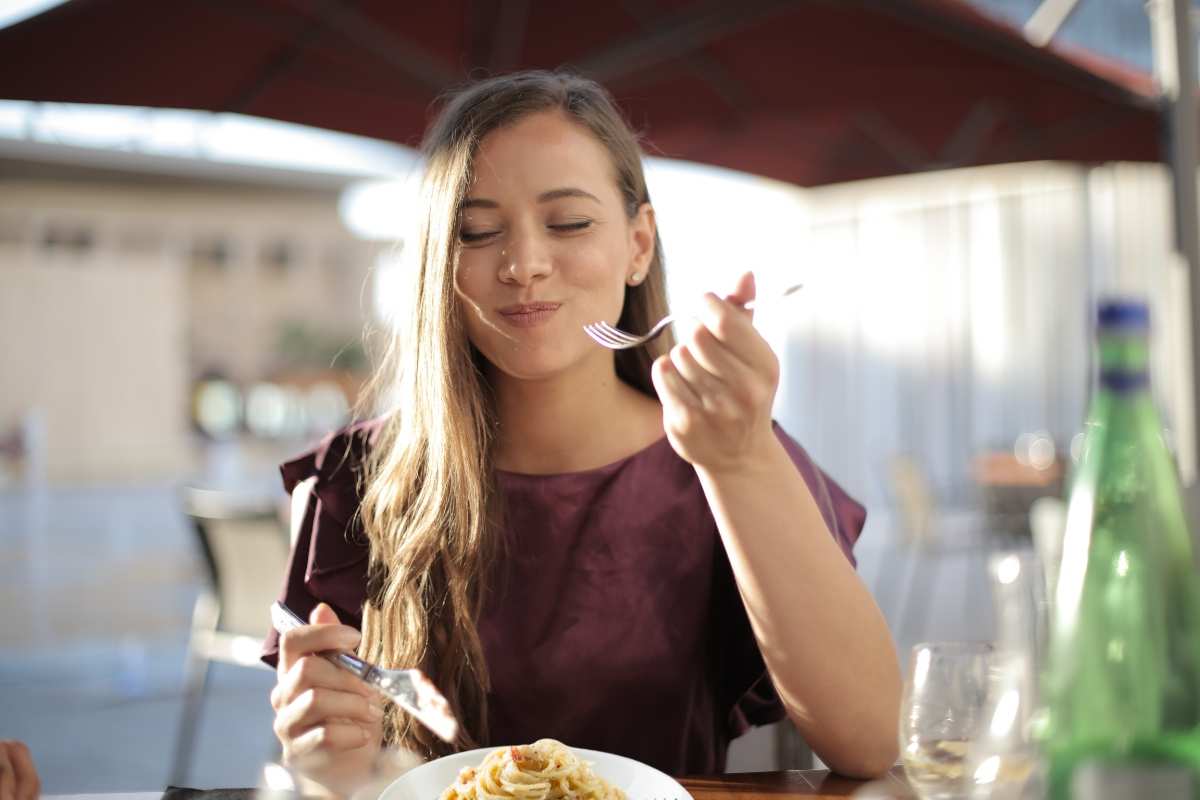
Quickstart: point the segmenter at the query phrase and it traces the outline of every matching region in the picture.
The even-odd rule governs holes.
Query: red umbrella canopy
[[[581,3],[546,0],[449,0],[433,3],[359,0],[74,0],[0,32],[0,98],[118,104],[240,112],[417,145],[441,94],[473,76],[531,67],[570,67],[606,84],[643,136],[649,153],[726,166],[807,186],[936,168],[1039,159],[1090,161],[1159,159],[1160,124],[1153,88],[1146,76],[1087,55],[1035,48],[1009,27],[957,0],[669,0]]]

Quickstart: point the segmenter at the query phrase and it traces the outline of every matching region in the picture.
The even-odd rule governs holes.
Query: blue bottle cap
[[[1099,328],[1103,330],[1115,330],[1144,331],[1149,328],[1149,309],[1146,301],[1129,299],[1110,299],[1099,302],[1097,317]]]

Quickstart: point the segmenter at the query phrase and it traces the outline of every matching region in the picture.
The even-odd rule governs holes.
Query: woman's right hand
[[[383,699],[368,685],[351,673],[338,667],[319,654],[331,650],[355,651],[361,636],[354,628],[340,624],[333,610],[322,602],[310,614],[310,624],[281,634],[277,671],[278,681],[271,693],[271,702],[275,712],[274,731],[282,745],[284,761],[306,777],[339,794],[346,795],[370,778],[382,741]]]

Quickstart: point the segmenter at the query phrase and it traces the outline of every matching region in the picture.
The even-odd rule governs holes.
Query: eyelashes
[[[459,230],[459,240],[465,244],[470,244],[479,243],[497,235],[499,231],[490,231],[474,232]]]
[[[583,220],[577,222],[557,224],[547,226],[553,230],[561,232],[576,232],[588,229],[592,224],[592,220]]]
[[[485,244],[501,234],[501,230],[471,230],[459,229],[459,240],[466,245],[480,245]],[[584,232],[594,225],[594,220],[580,220],[568,223],[550,224],[546,226],[550,231],[560,235],[567,235]]]

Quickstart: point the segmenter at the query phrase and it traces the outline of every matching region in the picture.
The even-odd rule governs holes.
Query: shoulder
[[[362,555],[358,550],[365,541],[357,514],[361,502],[367,459],[387,419],[375,418],[351,424],[327,436],[311,449],[280,465],[284,488],[293,498],[293,520],[290,538],[294,543],[301,538],[313,539],[311,567],[319,570],[323,563],[342,563]],[[348,544],[354,552],[342,552]],[[334,530],[338,535],[329,535]]]
[[[361,477],[365,462],[384,422],[383,418],[356,422],[328,435],[309,450],[282,464],[280,468],[285,489],[292,495],[291,524],[292,549],[287,573],[280,599],[305,619],[318,602],[326,602],[334,608],[342,622],[361,628],[361,615],[366,596],[369,545],[356,512],[360,503]],[[272,629],[264,644],[264,661],[274,666],[278,648],[278,634]]]
[[[328,435],[310,450],[281,465],[284,486],[293,496],[293,552],[289,582],[297,596],[295,610],[305,613],[318,600],[330,603],[344,620],[357,625],[366,589],[366,567],[369,554],[369,545],[358,512],[361,502],[366,461],[386,420],[381,418],[357,422]]]
[[[346,490],[357,496],[359,482],[364,466],[386,420],[382,416],[353,423],[326,436],[314,447],[281,465],[280,470],[285,490],[291,495],[298,484],[315,478],[314,488],[341,490]]]

